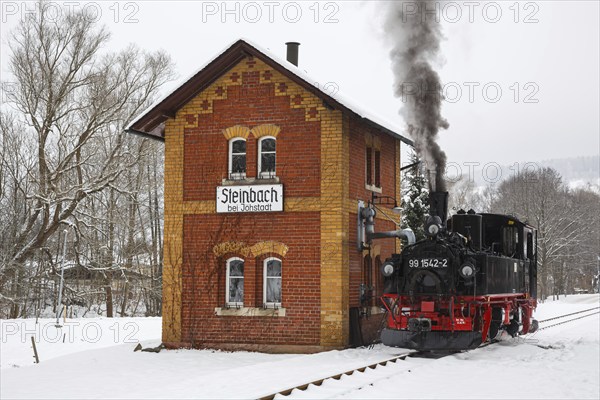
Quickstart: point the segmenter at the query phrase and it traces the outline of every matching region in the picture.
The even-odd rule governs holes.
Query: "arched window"
[[[381,171],[380,166],[381,154],[380,150],[376,149],[375,148],[374,155],[374,181],[375,187],[380,188],[381,186]]]
[[[372,174],[372,147],[368,146],[366,148],[365,159],[365,163],[366,185],[370,187],[373,183]]]
[[[240,258],[234,257],[227,260],[226,269],[226,304],[230,306],[237,306],[235,307],[243,306],[244,296],[244,261]]]
[[[271,178],[276,176],[276,141],[275,137],[270,136],[266,136],[259,139],[258,150],[258,173],[259,178]]]
[[[234,138],[229,141],[229,179],[244,179],[246,176],[246,140],[242,138]]]
[[[379,147],[374,147],[369,144],[366,145],[365,160],[365,164],[366,186],[368,190],[381,189],[381,151]]]
[[[263,304],[267,307],[277,307],[281,306],[282,296],[282,263],[280,259],[271,257],[264,260],[263,285]]]

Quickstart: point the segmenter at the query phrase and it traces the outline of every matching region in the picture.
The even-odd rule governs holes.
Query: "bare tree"
[[[33,258],[53,237],[61,226],[71,226],[77,231],[86,221],[77,214],[84,201],[106,191],[118,191],[119,177],[139,161],[139,154],[133,153],[127,143],[129,139],[123,131],[124,125],[147,106],[161,85],[172,78],[172,63],[164,52],[146,53],[132,46],[118,53],[100,51],[110,38],[104,27],[98,27],[82,12],[62,12],[59,17],[46,15],[46,7],[39,7],[37,13],[26,15],[9,39],[9,68],[15,81],[7,101],[14,114],[2,114],[2,194],[8,189],[13,190],[10,201],[14,207],[20,207],[16,215],[9,216],[12,230],[1,232],[2,254],[0,269],[0,286],[2,292],[17,295],[20,278],[16,271],[31,264]],[[108,255],[108,263],[113,263],[116,250],[113,246]],[[16,306],[10,313],[11,318],[18,316],[19,312]],[[28,161],[20,165],[14,157]],[[105,234],[97,232],[99,240]],[[3,203],[9,201],[3,194]]]
[[[536,226],[538,230],[538,266],[541,299],[568,291],[568,278],[577,265],[577,258],[583,255],[584,245],[597,230],[593,225],[597,217],[598,196],[590,192],[584,195],[570,192],[557,172],[549,167],[533,171],[525,171],[501,183],[498,189],[497,197],[492,204],[492,209],[496,212],[511,214]],[[585,258],[591,258],[596,252],[592,250]]]

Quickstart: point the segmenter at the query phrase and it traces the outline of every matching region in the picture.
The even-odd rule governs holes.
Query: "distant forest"
[[[510,165],[501,165],[502,171],[502,180],[516,174],[517,166],[520,172],[525,168],[539,168],[548,167],[557,171],[561,176],[564,183],[570,186],[586,187],[588,184],[600,188],[600,155],[593,156],[584,156],[545,160],[539,161],[525,161]],[[482,167],[475,168],[474,178],[476,186],[484,186],[489,183],[485,179]],[[496,171],[490,170],[491,173]]]

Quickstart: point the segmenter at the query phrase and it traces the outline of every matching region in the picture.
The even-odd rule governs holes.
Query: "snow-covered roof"
[[[304,71],[286,60],[247,39],[239,39],[227,47],[193,73],[184,79],[171,91],[163,96],[132,120],[125,129],[131,133],[141,134],[160,139],[164,139],[163,124],[169,117],[173,117],[175,112],[228,69],[245,57],[251,55],[259,58],[286,75],[333,106],[338,106],[351,112],[377,128],[412,146],[413,141],[400,134],[401,128],[372,112],[360,106],[352,99],[341,92],[330,93],[321,89],[318,82],[322,82],[310,76]]]

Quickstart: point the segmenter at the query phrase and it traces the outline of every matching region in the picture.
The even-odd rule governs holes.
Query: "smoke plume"
[[[425,1],[397,2],[393,1],[388,7],[384,28],[386,35],[394,43],[391,55],[393,70],[395,77],[395,93],[404,103],[401,113],[408,125],[409,133],[414,140],[417,154],[435,174],[435,178],[430,179],[430,184],[435,191],[445,191],[443,176],[446,164],[446,156],[436,141],[440,128],[447,129],[450,124],[441,116],[441,82],[438,74],[431,65],[439,56],[440,44],[442,37],[439,19],[440,1]]]

